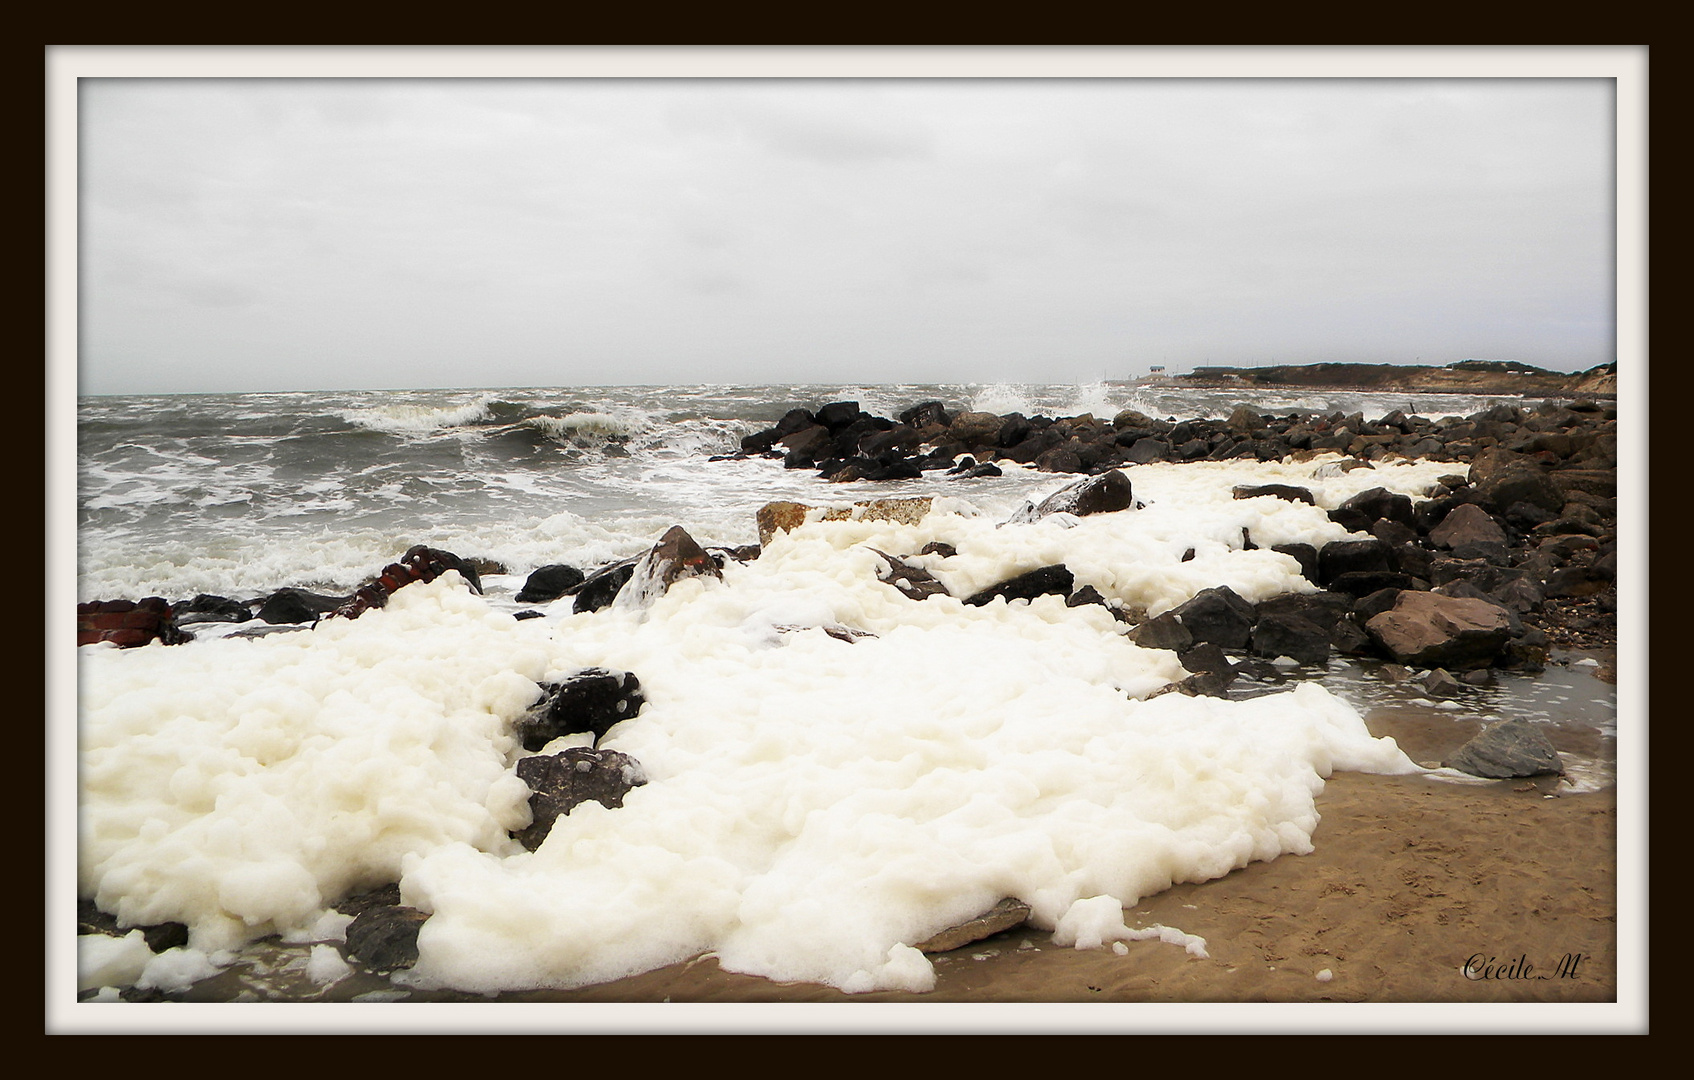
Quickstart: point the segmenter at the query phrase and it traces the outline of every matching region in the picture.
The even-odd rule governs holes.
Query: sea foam
[[[82,653],[84,727],[80,889],[128,924],[183,920],[203,953],[276,931],[299,941],[324,921],[324,908],[346,894],[398,879],[404,902],[429,912],[410,982],[479,991],[595,983],[712,951],[725,969],[858,991],[928,988],[934,972],[912,945],[1013,895],[1032,905],[1034,924],[1065,937],[1095,896],[1121,908],[1176,882],[1209,880],[1252,862],[1311,850],[1318,794],[1331,770],[1415,771],[1391,740],[1372,739],[1356,711],[1315,684],[1239,702],[1150,693],[1186,675],[1171,652],[1137,647],[1103,606],[1066,607],[1062,596],[970,607],[956,597],[1032,566],[1062,560],[1114,602],[1156,610],[1223,582],[1252,599],[1308,587],[1291,558],[1240,546],[1244,526],[1263,544],[1336,535],[1321,506],[1229,498],[1230,482],[1311,473],[1307,466],[1134,470],[1142,510],[1001,528],[1002,516],[935,511],[918,523],[820,521],[774,537],[756,562],[725,564],[723,578],[685,578],[646,607],[573,614],[566,598],[540,619],[517,620],[452,574],[399,590],[386,608],[296,634]],[[648,704],[599,741],[638,760],[648,780],[614,810],[586,802],[561,819],[534,853],[509,838],[529,820],[511,726],[549,683],[590,666],[637,673]],[[879,579],[883,552],[927,560],[953,594],[915,602]],[[1369,480],[1406,489],[1428,483],[1427,467],[1377,470]],[[1367,482],[1349,473],[1317,485],[1326,503]],[[1090,916],[1088,935],[1121,939],[1120,924]],[[955,558],[914,555],[934,540],[957,546]],[[851,643],[825,632],[836,626],[861,632]]]

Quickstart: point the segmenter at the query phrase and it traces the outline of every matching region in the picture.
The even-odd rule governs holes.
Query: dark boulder
[[[1412,589],[1418,587],[1418,583],[1411,575],[1398,571],[1349,571],[1335,576],[1326,586],[1329,590],[1356,598],[1365,596],[1383,589]]]
[[[857,401],[842,401],[828,404],[820,408],[816,414],[816,422],[828,429],[833,433],[841,431],[858,419],[863,414]]]
[[[1302,664],[1326,664],[1332,649],[1329,629],[1299,615],[1285,612],[1261,613],[1252,628],[1251,650],[1254,655],[1271,659],[1286,656]]]
[[[551,741],[564,735],[590,733],[598,740],[615,724],[638,714],[646,702],[638,680],[632,673],[614,673],[598,668],[581,671],[560,684],[542,685],[543,697],[513,724],[513,733],[530,753],[540,751]]]
[[[1218,586],[1204,590],[1171,612],[1197,643],[1211,642],[1225,649],[1245,649],[1250,642],[1252,625],[1256,617],[1255,607],[1227,586]]]
[[[1233,497],[1238,500],[1266,496],[1278,498],[1292,502],[1301,502],[1315,506],[1314,498],[1308,489],[1292,485],[1274,484],[1252,486],[1246,485],[1237,486],[1232,489]]]
[[[336,597],[313,593],[306,590],[290,587],[277,590],[264,600],[257,611],[257,618],[270,624],[315,622],[319,616],[333,611],[348,601],[349,597]]]
[[[1368,540],[1346,541],[1335,541],[1325,544],[1318,552],[1318,583],[1327,587],[1336,578],[1345,573],[1368,572],[1385,572],[1391,570],[1387,546],[1381,541],[1373,538]]]
[[[1127,637],[1141,647],[1175,651],[1180,654],[1193,647],[1194,637],[1173,612],[1167,611],[1142,623],[1128,632]]]
[[[1273,545],[1271,550],[1292,557],[1299,563],[1302,575],[1308,580],[1316,582],[1318,575],[1318,552],[1315,546],[1301,542]]]
[[[178,626],[201,622],[245,622],[254,618],[253,612],[247,605],[226,597],[209,594],[199,594],[191,601],[179,601],[170,608]]]
[[[930,401],[915,405],[899,413],[897,418],[903,424],[915,429],[936,426],[947,427],[951,419],[942,403],[938,401]]]
[[[516,772],[532,792],[529,802],[532,823],[512,835],[531,852],[540,846],[558,819],[583,802],[593,800],[610,809],[621,808],[624,795],[647,782],[637,760],[617,751],[571,747],[557,754],[523,758],[517,763]]]
[[[555,600],[583,584],[586,578],[580,569],[564,564],[550,564],[539,568],[532,572],[515,598],[518,603],[540,603]]]
[[[1415,527],[1416,519],[1410,498],[1379,487],[1367,490],[1350,498],[1328,514],[1329,518],[1351,531],[1368,532],[1377,521],[1386,519]]]
[[[637,559],[630,559],[598,570],[587,578],[576,591],[573,606],[573,614],[600,610],[610,605],[623,587],[632,577]]]
[[[1074,576],[1063,564],[1056,564],[1028,571],[968,597],[963,603],[973,606],[984,606],[998,597],[1009,602],[1019,599],[1030,600],[1042,595],[1054,594],[1068,597],[1074,586]]]
[[[1503,549],[1507,542],[1507,534],[1487,511],[1474,504],[1465,504],[1456,507],[1436,526],[1430,530],[1429,537],[1431,543],[1438,548],[1453,550],[1468,545],[1490,545]]]
[[[387,973],[409,968],[415,964],[419,956],[418,937],[422,926],[429,918],[428,914],[417,909],[397,905],[372,906],[360,913],[346,929],[347,952],[369,970],[381,973]]]
[[[1179,661],[1186,670],[1195,673],[1207,672],[1225,675],[1232,679],[1234,674],[1234,666],[1221,647],[1211,643],[1201,643],[1179,653]]]
[[[877,573],[878,579],[893,586],[909,599],[922,600],[934,595],[950,595],[944,585],[926,570],[873,548],[872,551],[885,561],[886,567]]]

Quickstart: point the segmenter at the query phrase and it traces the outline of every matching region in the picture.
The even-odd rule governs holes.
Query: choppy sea
[[[704,544],[738,545],[755,542],[754,513],[764,502],[939,493],[967,496],[990,510],[1014,506],[1053,476],[960,480],[932,473],[920,480],[832,486],[771,460],[710,461],[737,450],[742,436],[772,425],[789,409],[851,399],[876,415],[893,416],[910,405],[937,399],[951,408],[1060,417],[1090,413],[1107,419],[1126,408],[1177,419],[1225,416],[1243,402],[1271,414],[1363,412],[1371,419],[1396,409],[1432,418],[1475,413],[1502,399],[1466,396],[1303,392],[1286,394],[1099,383],[1093,384],[793,385],[420,390],[85,397],[78,402],[78,599],[161,597],[174,600],[210,593],[245,599],[285,586],[347,592],[417,542],[500,563],[516,575],[553,562],[589,567],[640,552],[669,526],[681,523]]]

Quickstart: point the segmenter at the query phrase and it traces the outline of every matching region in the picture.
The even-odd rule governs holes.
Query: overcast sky
[[[656,383],[1090,381],[1200,365],[1345,361],[1442,364],[1482,356],[1571,371],[1614,360],[1613,94],[1610,80],[671,80],[93,79],[79,84],[80,393]]]

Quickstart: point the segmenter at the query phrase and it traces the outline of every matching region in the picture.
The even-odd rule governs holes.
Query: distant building
[[[1165,372],[1166,368],[1164,365],[1153,365],[1149,367],[1150,374],[1159,374]]]

